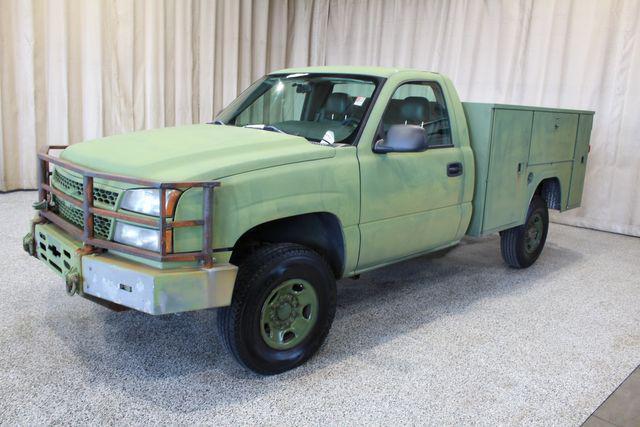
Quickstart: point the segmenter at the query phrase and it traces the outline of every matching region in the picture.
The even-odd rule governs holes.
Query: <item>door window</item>
[[[391,125],[405,124],[421,126],[425,129],[428,145],[434,147],[453,146],[451,135],[450,121],[441,87],[435,82],[414,82],[403,84],[396,89],[388,105],[382,120],[383,139]]]

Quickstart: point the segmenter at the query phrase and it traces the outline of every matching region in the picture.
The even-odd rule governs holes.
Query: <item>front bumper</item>
[[[34,255],[67,280],[72,276],[79,277],[79,286],[75,291],[81,295],[87,295],[154,315],[173,313],[225,306],[230,305],[237,271],[237,266],[230,264],[216,264],[211,268],[193,268],[157,269],[107,253],[80,256],[78,250],[83,245],[54,224],[36,224],[34,231]]]

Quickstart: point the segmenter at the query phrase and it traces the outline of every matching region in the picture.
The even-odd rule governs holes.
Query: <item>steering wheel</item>
[[[359,123],[359,121],[354,118],[351,117],[346,119],[341,122],[341,125],[346,126],[357,126]]]

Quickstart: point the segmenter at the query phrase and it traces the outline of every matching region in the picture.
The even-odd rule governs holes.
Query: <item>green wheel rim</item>
[[[525,249],[527,253],[531,253],[535,252],[538,248],[541,242],[543,234],[544,226],[542,217],[540,213],[534,213],[529,219],[527,228],[525,234]]]
[[[312,285],[307,281],[302,279],[291,279],[283,282],[270,292],[262,306],[260,321],[260,329],[262,337],[269,347],[280,350],[289,349],[299,344],[307,337],[317,321],[319,304],[316,292]]]

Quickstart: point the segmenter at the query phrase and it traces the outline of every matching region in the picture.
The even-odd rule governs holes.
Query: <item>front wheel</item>
[[[501,249],[502,257],[508,265],[514,268],[526,268],[532,265],[537,259],[541,253],[545,244],[549,226],[548,211],[545,201],[540,196],[535,195],[532,200],[529,207],[525,224],[500,232],[501,240]]]
[[[247,258],[240,266],[231,305],[218,311],[218,329],[225,346],[240,364],[257,373],[267,375],[280,373],[301,365],[316,352],[325,340],[334,317],[336,306],[336,287],[334,275],[327,263],[318,253],[301,245],[284,243],[266,246],[259,249]]]

